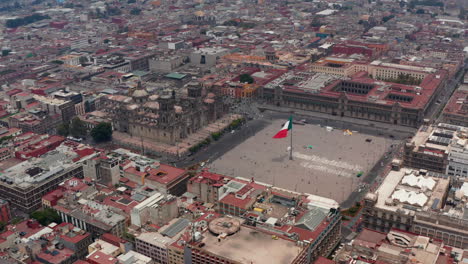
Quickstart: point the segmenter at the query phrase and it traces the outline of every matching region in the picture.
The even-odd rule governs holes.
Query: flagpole
[[[292,160],[293,160],[292,151],[292,143],[293,131],[291,128],[290,139],[290,155],[289,159]],[[292,122],[292,118],[290,118],[290,122]]]

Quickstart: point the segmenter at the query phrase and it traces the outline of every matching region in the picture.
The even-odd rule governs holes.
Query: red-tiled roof
[[[321,256],[313,263],[316,264],[332,264],[336,263],[334,261]]]
[[[37,253],[37,258],[40,259],[47,261],[47,263],[56,264],[62,263],[74,255],[74,251],[70,249],[66,248],[64,248],[60,250],[56,249],[51,252],[55,252],[57,253],[53,255],[50,253],[42,252],[38,254]]]
[[[452,96],[446,106],[444,110],[444,113],[467,116],[467,112],[466,107],[464,110],[464,108],[468,102],[468,91],[461,90],[457,90]]]
[[[82,149],[79,149],[73,150],[80,156],[76,158],[75,157],[74,161],[78,161],[79,160],[96,152],[97,151],[93,148],[86,148]]]
[[[101,237],[102,240],[107,242],[115,246],[119,247],[120,245],[120,243],[125,243],[126,241],[112,234],[108,233],[104,233]]]
[[[84,260],[78,260],[72,263],[75,264],[89,264],[91,263]]]
[[[162,184],[167,184],[172,182],[178,179],[183,176],[186,172],[184,169],[180,169],[175,167],[163,164],[161,164],[158,169],[151,169],[148,171],[149,175],[145,178],[148,180],[153,180],[158,182]]]
[[[101,251],[95,251],[95,252],[88,256],[87,258],[90,262],[102,264],[116,264],[118,263],[118,259],[106,254]]]
[[[243,209],[248,209],[247,206],[252,200],[254,198],[252,198],[248,196],[244,199],[240,199],[235,196],[235,195],[231,193],[229,194],[228,194],[219,201],[222,203]]]
[[[20,232],[18,233],[24,232],[25,234],[23,237],[27,238],[35,234],[43,229],[44,227],[40,225],[37,221],[30,220],[26,220],[10,227],[9,230],[13,230],[11,228],[15,227],[16,232]]]
[[[48,201],[52,203],[55,201],[56,201],[62,197],[63,197],[63,191],[61,189],[57,189],[48,193],[42,197],[42,200]]]
[[[0,234],[0,238],[5,239],[6,239],[10,236],[15,234],[16,233],[10,230],[9,230],[7,231],[6,231]]]

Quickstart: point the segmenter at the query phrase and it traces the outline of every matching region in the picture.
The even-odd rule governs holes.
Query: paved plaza
[[[270,125],[209,164],[212,171],[232,176],[239,176],[247,178],[253,178],[259,181],[272,184],[276,186],[301,192],[306,192],[332,198],[339,202],[345,200],[352,191],[359,188],[361,181],[366,174],[390,147],[392,139],[373,136],[351,131],[346,132],[335,129],[331,130],[317,125],[293,125],[293,160],[289,160],[289,150],[290,138],[278,139],[272,139],[273,135],[278,132],[284,121],[276,120]],[[363,176],[357,177],[358,172],[364,172]]]

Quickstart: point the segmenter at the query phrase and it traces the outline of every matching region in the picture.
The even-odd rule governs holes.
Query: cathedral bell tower
[[[200,98],[202,94],[202,89],[200,84],[195,82],[190,82],[192,83],[189,83],[187,88],[188,96],[192,98]]]

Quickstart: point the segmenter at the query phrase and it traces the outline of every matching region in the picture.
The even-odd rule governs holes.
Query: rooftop
[[[428,175],[420,175],[419,171],[413,170],[407,168],[403,168],[399,171],[390,171],[376,192],[367,194],[367,198],[373,198],[377,199],[376,207],[379,208],[391,211],[401,210],[407,214],[414,214],[415,211],[419,209],[428,210],[432,207],[439,208],[442,204],[441,202],[447,193],[449,184],[449,180],[445,178],[432,177]]]
[[[40,95],[35,95],[32,97],[38,101],[48,104],[55,105],[62,105],[66,103],[67,103],[67,101],[55,98],[42,96]]]
[[[213,235],[209,232],[204,232],[204,237],[202,241],[205,245],[203,249],[224,257],[243,263],[269,264],[272,263],[291,263],[294,258],[298,255],[301,249],[294,242],[280,238],[278,239],[273,239],[271,235],[248,227],[242,226],[238,232],[219,241],[218,243],[218,237]]]
[[[49,180],[53,178],[53,176],[60,174],[64,171],[76,165],[71,161],[78,156],[72,149],[62,145],[55,150],[49,152],[41,157],[22,162],[5,170],[4,174],[0,178],[0,184],[7,185],[12,185],[16,187],[24,189]]]
[[[468,91],[459,89],[454,93],[445,107],[444,112],[444,114],[459,115],[465,118],[468,113],[468,109],[467,107],[468,101]]]

